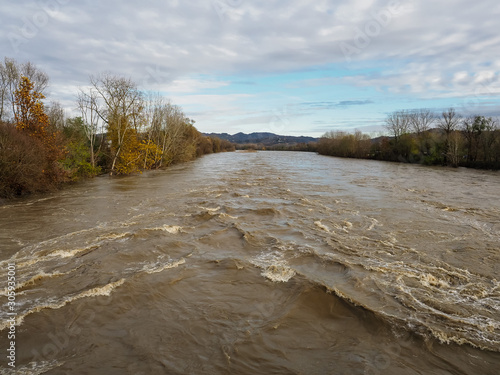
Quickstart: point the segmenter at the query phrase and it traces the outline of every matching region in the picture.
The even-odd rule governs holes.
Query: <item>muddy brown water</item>
[[[274,152],[214,154],[170,169],[121,178],[100,177],[47,196],[20,200],[0,206],[0,337],[0,374],[486,374],[499,374],[500,363],[500,172],[452,169],[324,157],[310,153]],[[8,264],[15,265],[16,277],[15,324],[16,369],[9,367],[7,357],[9,324],[7,288]]]

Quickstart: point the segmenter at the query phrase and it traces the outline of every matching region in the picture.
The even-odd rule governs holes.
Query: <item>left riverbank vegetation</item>
[[[141,91],[132,80],[109,73],[91,76],[88,87],[79,89],[75,106],[78,110],[79,116],[67,118],[61,103],[55,102],[45,103],[45,92],[49,83],[48,75],[31,63],[21,63],[6,57],[0,64],[0,197],[8,198],[26,194],[51,191],[66,183],[106,173],[113,175],[124,175],[151,169],[164,168],[176,163],[185,162],[205,154],[226,151],[234,151],[234,145],[227,141],[202,135],[194,126],[195,121],[187,117],[181,108],[160,95]]]
[[[443,165],[455,167],[461,166],[474,168],[491,169],[500,169],[500,129],[498,119],[483,116],[479,114],[467,116],[461,116],[452,107],[438,115],[427,109],[397,111],[389,114],[385,122],[385,127],[389,135],[371,139],[369,135],[357,131],[353,134],[340,131],[326,132],[316,145],[316,151],[321,154],[341,157],[360,158],[431,165]]]

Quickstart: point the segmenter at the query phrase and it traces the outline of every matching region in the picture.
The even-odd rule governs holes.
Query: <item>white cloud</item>
[[[223,87],[230,84],[226,82],[206,80],[185,79],[178,79],[167,85],[163,90],[173,94],[180,93],[190,93],[197,92],[201,90],[211,89]]]
[[[330,66],[340,66],[347,70],[345,77],[323,80],[332,85],[340,83],[413,97],[442,98],[500,94],[500,62],[497,55],[500,48],[500,37],[497,30],[500,13],[500,4],[495,0],[485,0],[473,3],[463,0],[445,0],[437,2],[418,2],[414,0],[319,0],[312,2],[301,0],[254,0],[169,1],[161,2],[149,0],[141,2],[110,0],[99,2],[87,0],[70,2],[54,0],[58,9],[45,11],[39,1],[11,2],[0,15],[0,30],[7,35],[16,35],[20,44],[12,44],[9,37],[0,39],[0,49],[7,56],[34,62],[50,75],[55,99],[68,102],[76,93],[63,90],[88,83],[88,75],[106,71],[131,77],[146,89],[169,91],[182,101],[207,100],[199,106],[207,106],[221,113],[225,110],[234,110],[234,102],[225,95],[205,96],[204,90],[228,89],[228,83],[218,76],[258,74],[281,74]],[[347,58],[340,45],[351,45],[355,51]],[[199,76],[214,78],[205,80]]]

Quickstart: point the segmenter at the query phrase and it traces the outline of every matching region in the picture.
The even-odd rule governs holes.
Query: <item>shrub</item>
[[[0,197],[8,198],[25,194],[37,192],[46,192],[54,189],[56,185],[48,175],[51,168],[48,161],[45,148],[41,141],[25,133],[18,130],[10,124],[0,123]]]

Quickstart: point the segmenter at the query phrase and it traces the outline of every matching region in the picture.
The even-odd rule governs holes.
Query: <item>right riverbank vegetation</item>
[[[397,111],[389,114],[385,122],[385,127],[390,135],[372,139],[358,130],[353,134],[337,131],[327,132],[317,143],[316,151],[321,154],[341,157],[360,158],[431,165],[461,166],[474,168],[495,169],[500,169],[500,131],[497,119],[480,115],[462,116],[451,108],[438,115],[427,109]]]
[[[111,74],[102,74],[90,77],[90,85],[77,91],[75,105],[81,116],[67,118],[61,104],[55,101],[45,105],[44,100],[49,81],[49,76],[31,63],[20,63],[7,57],[0,64],[0,197],[10,197],[53,190],[65,183],[106,173],[113,175],[124,175],[145,170],[163,168],[173,164],[188,161],[204,154],[223,151],[234,151],[234,144],[215,137],[204,136],[194,127],[194,121],[186,117],[181,108],[158,94],[141,91],[135,83],[129,79]]]

